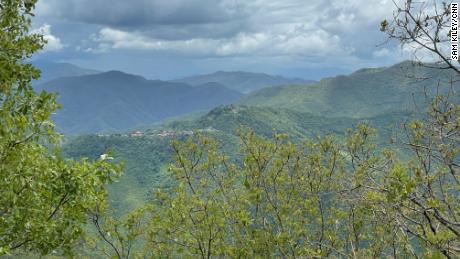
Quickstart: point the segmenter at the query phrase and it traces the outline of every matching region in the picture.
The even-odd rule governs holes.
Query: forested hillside
[[[247,105],[251,105],[263,107],[278,107],[330,117],[342,117],[365,118],[393,111],[414,111],[417,106],[425,107],[430,96],[434,96],[436,92],[445,93],[450,90],[449,79],[456,73],[448,70],[441,70],[434,67],[430,68],[410,61],[406,61],[386,68],[364,69],[359,70],[348,76],[340,76],[323,79],[319,82],[314,84],[276,87],[262,89],[243,98],[240,103]],[[439,88],[431,86],[440,84]]]
[[[378,147],[377,153],[391,147],[392,151],[402,159],[408,159],[409,153],[403,146],[393,144],[404,140],[402,132],[408,121],[426,116],[420,107],[427,107],[434,95],[448,92],[450,88],[432,90],[425,87],[438,81],[446,80],[448,72],[437,73],[434,69],[410,62],[404,62],[388,68],[362,69],[349,75],[325,79],[316,84],[273,87],[266,88],[255,92],[232,105],[218,107],[203,115],[175,119],[153,127],[140,130],[115,134],[81,136],[71,140],[63,146],[65,154],[75,158],[82,157],[96,158],[101,154],[113,149],[117,161],[125,161],[125,172],[118,182],[109,186],[109,199],[117,215],[122,215],[155,199],[155,190],[165,190],[174,189],[177,184],[168,169],[175,152],[171,145],[175,140],[184,141],[197,135],[203,135],[217,140],[220,152],[225,152],[233,162],[245,157],[240,153],[241,137],[249,131],[269,139],[275,134],[287,134],[294,143],[301,143],[307,139],[315,139],[332,135],[338,136],[336,144],[346,145],[346,141],[342,142],[338,139],[346,137],[348,130],[364,123],[378,130],[374,140]],[[417,81],[412,77],[429,79]],[[451,98],[457,101],[458,95],[454,94]]]
[[[278,109],[267,107],[262,108],[246,106],[232,105],[216,108],[198,118],[171,121],[143,131],[141,135],[131,132],[103,135],[92,135],[82,136],[72,139],[62,147],[64,151],[69,157],[87,157],[95,159],[111,150],[115,152],[116,160],[125,162],[125,172],[118,182],[109,187],[113,204],[120,212],[125,212],[152,198],[151,189],[170,185],[167,169],[172,157],[171,141],[179,139],[184,140],[196,134],[203,134],[217,139],[221,146],[222,150],[236,157],[239,153],[239,133],[245,132],[250,129],[262,136],[269,138],[276,133],[288,134],[295,141],[301,141],[307,138],[313,139],[319,136],[333,135],[344,136],[348,129],[356,126],[360,123],[366,123],[379,129],[379,141],[381,146],[387,146],[395,133],[395,129],[401,128],[403,121],[411,118],[411,114],[403,111],[399,112],[393,112],[363,119],[343,118],[330,118],[284,109]]]

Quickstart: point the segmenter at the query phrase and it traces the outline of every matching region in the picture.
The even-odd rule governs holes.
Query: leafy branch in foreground
[[[30,82],[39,77],[39,71],[25,61],[46,44],[42,35],[29,33],[30,19],[36,0],[0,0],[0,6],[0,254],[37,253],[47,254],[61,250],[70,254],[73,245],[82,235],[86,221],[86,212],[106,199],[105,184],[111,181],[120,171],[120,167],[109,163],[101,159],[95,162],[86,160],[76,161],[64,159],[61,155],[58,146],[60,137],[54,130],[54,125],[49,117],[58,107],[54,94],[44,92],[35,93]]]
[[[414,60],[421,60],[428,57],[435,59],[442,69],[451,69],[460,74],[460,69],[456,63],[450,59],[450,37],[451,33],[450,28],[450,16],[451,12],[449,3],[429,0],[425,1],[419,1],[405,0],[397,3],[396,8],[392,19],[382,21],[380,30],[388,35],[390,39],[395,39],[412,50]]]
[[[420,49],[429,54],[437,60],[438,68],[455,71],[456,75],[450,79],[450,91],[446,94],[437,94],[428,110],[427,116],[420,120],[414,121],[406,126],[407,140],[404,144],[408,147],[412,155],[408,162],[390,172],[384,180],[379,182],[381,193],[387,196],[394,192],[399,193],[397,196],[393,195],[390,203],[378,205],[384,213],[391,217],[395,225],[406,238],[411,240],[412,244],[417,243],[419,249],[433,255],[440,255],[450,258],[458,257],[460,253],[460,159],[459,151],[460,119],[460,105],[455,101],[458,94],[457,84],[460,71],[456,62],[450,59],[449,54],[451,30],[450,15],[451,15],[450,4],[446,2],[441,3],[426,1],[418,2],[406,0],[403,5],[397,5],[395,15],[390,23],[386,20],[381,23],[381,30],[385,32],[392,38],[415,47],[414,56]],[[439,85],[432,88],[438,89]]]
[[[382,201],[377,201],[374,209],[390,218],[394,226],[399,229],[399,233],[418,245],[420,250],[430,253],[439,253],[449,258],[454,258],[460,255],[460,158],[459,154],[460,118],[460,106],[450,102],[445,97],[439,96],[434,100],[429,112],[429,117],[425,120],[414,121],[409,124],[407,130],[407,146],[412,155],[409,161],[400,164],[383,175],[374,177],[373,181],[377,183],[372,193],[376,197],[381,197]]]

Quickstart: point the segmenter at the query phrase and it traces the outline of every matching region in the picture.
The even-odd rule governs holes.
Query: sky
[[[101,70],[119,70],[140,75],[152,79],[172,79],[190,75],[209,73],[217,71],[241,71],[258,72],[317,80],[323,77],[349,73],[360,68],[387,66],[407,59],[407,53],[395,42],[388,42],[386,35],[379,31],[380,22],[386,18],[391,18],[394,8],[393,0],[64,0],[38,0],[32,31],[44,34],[49,43],[35,58],[41,60],[68,62],[84,67]]]

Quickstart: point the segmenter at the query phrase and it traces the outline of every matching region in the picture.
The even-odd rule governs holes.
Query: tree
[[[449,69],[456,72],[449,84],[450,91],[444,94],[437,94],[434,98],[423,119],[414,121],[405,126],[407,136],[405,144],[413,155],[409,162],[387,175],[385,179],[379,182],[380,193],[388,195],[393,192],[391,200],[387,198],[386,203],[377,206],[386,211],[392,218],[395,227],[399,228],[401,233],[416,242],[418,247],[430,254],[440,254],[451,259],[460,255],[460,117],[460,105],[451,99],[458,94],[458,78],[460,71],[458,64],[449,58],[450,26],[450,5],[446,3],[429,5],[425,2],[418,2],[406,0],[402,6],[396,6],[397,10],[391,22],[383,21],[381,25],[381,30],[387,33],[390,38],[399,40],[403,44],[409,44],[415,46],[414,57],[420,49],[430,52],[437,61],[436,69]],[[441,82],[432,88],[439,89]]]
[[[148,214],[149,206],[145,206],[134,210],[120,220],[114,217],[114,212],[107,211],[106,208],[100,206],[90,213],[91,218],[91,222],[95,228],[95,235],[89,235],[84,244],[85,245],[84,250],[89,253],[103,254],[111,258],[126,259],[143,255],[138,249],[146,238],[146,219],[151,218]]]
[[[388,35],[390,39],[397,39],[402,45],[407,45],[413,49],[413,58],[418,61],[423,61],[425,54],[427,54],[444,69],[451,69],[460,74],[460,69],[456,63],[450,59],[450,37],[451,33],[450,28],[450,5],[446,2],[440,3],[436,1],[419,1],[405,0],[400,4],[395,4],[395,11],[392,19],[382,21],[380,30]]]
[[[104,200],[106,195],[104,185],[120,172],[119,166],[113,165],[102,159],[92,163],[85,159],[78,161],[63,159],[58,147],[60,136],[55,131],[50,116],[58,107],[54,94],[44,92],[35,93],[30,82],[39,77],[39,71],[26,62],[31,55],[40,50],[46,42],[41,35],[28,33],[36,0],[0,0],[0,7],[0,256],[4,254],[24,252],[35,252],[46,254],[58,249],[70,252],[71,245],[81,236],[86,219],[86,212]]]
[[[221,257],[244,258],[273,257],[296,258],[329,257],[353,257],[357,258],[407,255],[406,250],[388,228],[388,223],[370,212],[368,204],[362,198],[365,175],[378,161],[370,143],[374,131],[364,124],[358,130],[349,133],[348,142],[329,136],[294,144],[285,135],[275,134],[272,139],[265,139],[251,131],[240,134],[242,158],[232,162],[230,158],[220,152],[217,143],[209,138],[199,135],[185,142],[173,142],[174,162],[171,166],[171,171],[177,183],[176,187],[166,192],[159,191],[151,211],[151,222],[146,247],[151,253],[167,257],[199,257],[204,258]],[[347,154],[345,150],[365,151],[369,155],[358,162]]]

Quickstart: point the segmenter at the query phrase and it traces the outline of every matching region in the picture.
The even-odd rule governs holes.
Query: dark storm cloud
[[[101,64],[115,64],[115,57],[122,64],[132,63],[132,53],[137,53],[150,62],[165,55],[171,63],[182,64],[185,59],[200,63],[200,67],[204,67],[206,62],[213,68],[237,64],[243,68],[256,67],[261,70],[273,69],[287,71],[294,67],[299,71],[303,68],[308,69],[333,66],[338,71],[346,71],[359,67],[392,63],[401,58],[401,52],[392,45],[377,46],[387,39],[379,30],[380,20],[391,17],[394,6],[393,0],[39,0],[36,20],[37,26],[45,28],[49,38],[61,39],[62,48],[57,48],[62,55],[70,53],[83,60],[89,57],[97,57],[101,59]]]
[[[390,50],[378,50],[374,47],[382,42],[384,37],[378,30],[379,21],[391,13],[393,3],[389,0],[330,0],[326,1],[300,0],[65,0],[41,0],[39,7],[39,16],[71,21],[86,26],[97,26],[88,41],[78,44],[80,49],[99,53],[122,49],[128,49],[148,51],[165,51],[186,54],[212,56],[277,56],[282,55],[289,56],[322,57],[334,56],[343,59],[345,63],[354,62],[358,59],[367,59],[385,56]]]
[[[218,39],[229,38],[243,31],[250,31],[251,29],[246,18],[241,20],[233,20],[222,23],[193,24],[171,25],[153,25],[149,27],[138,28],[142,33],[144,35],[148,37],[167,40],[183,40],[197,38]]]
[[[69,19],[84,23],[97,24],[112,27],[147,27],[157,25],[183,25],[200,24],[223,23],[236,19],[240,19],[248,14],[247,10],[242,9],[243,6],[236,0],[132,0],[55,0],[43,0],[42,9],[46,14],[65,19]]]

